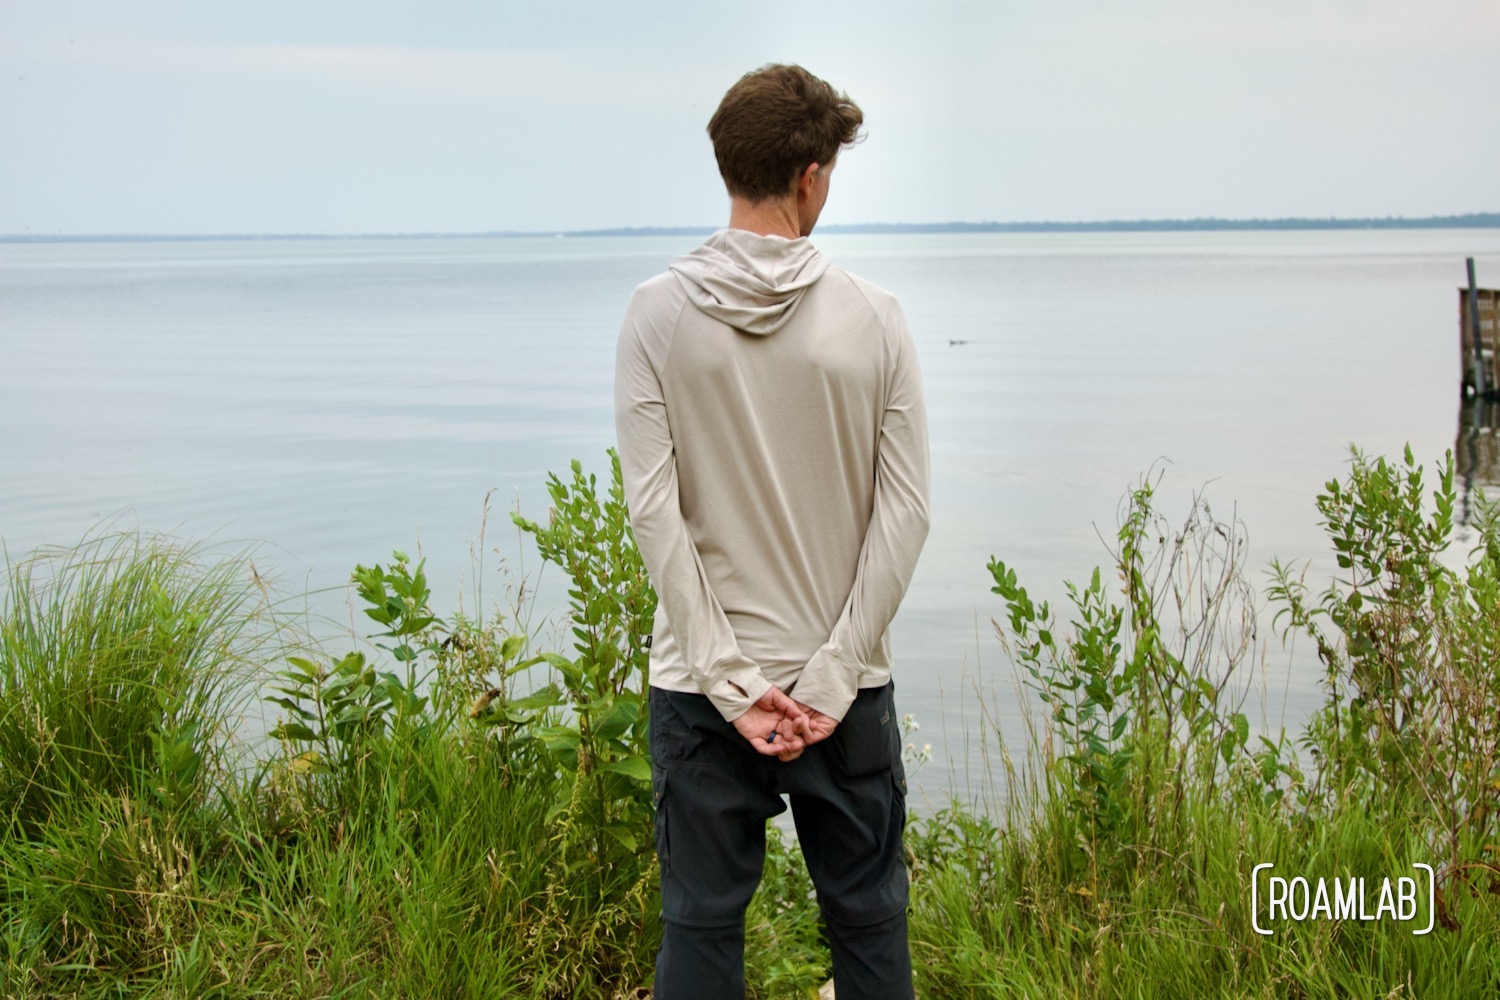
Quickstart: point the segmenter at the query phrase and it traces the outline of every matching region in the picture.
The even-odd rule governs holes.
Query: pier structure
[[[1497,321],[1500,317],[1500,290],[1476,288],[1474,258],[1467,258],[1468,285],[1459,288],[1461,384],[1464,396],[1500,396],[1500,336],[1497,332]]]

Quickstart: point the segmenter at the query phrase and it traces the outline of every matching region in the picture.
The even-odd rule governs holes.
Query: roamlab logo
[[[1416,862],[1410,867],[1426,872],[1425,878],[1408,876],[1393,878],[1315,878],[1269,875],[1263,880],[1260,873],[1275,868],[1273,863],[1260,863],[1252,869],[1251,917],[1254,930],[1261,935],[1274,935],[1276,923],[1328,920],[1390,921],[1400,923],[1416,923],[1420,911],[1426,909],[1426,925],[1410,931],[1415,937],[1432,932],[1435,916],[1434,898],[1435,878],[1431,865]]]

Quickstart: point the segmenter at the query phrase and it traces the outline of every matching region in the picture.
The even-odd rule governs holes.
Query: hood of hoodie
[[[765,236],[738,229],[722,229],[712,235],[701,247],[672,261],[669,267],[694,305],[704,313],[742,331],[760,336],[775,333],[792,317],[806,290],[825,273],[830,263],[805,237],[792,240],[774,236]]]

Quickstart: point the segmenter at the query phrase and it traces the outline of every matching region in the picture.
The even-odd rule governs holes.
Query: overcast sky
[[[413,3],[0,0],[0,234],[490,231],[721,224],[728,207],[703,127],[722,93],[744,71],[770,61],[798,61],[853,96],[866,111],[869,141],[841,158],[824,222],[1015,221],[1206,217],[1430,215],[1500,210],[1500,3],[1495,0],[1077,0],[970,3],[451,2]]]

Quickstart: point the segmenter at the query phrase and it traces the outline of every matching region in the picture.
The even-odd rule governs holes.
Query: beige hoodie
[[[919,366],[903,314],[893,296],[833,265],[809,243],[727,228],[635,290],[617,344],[616,420],[625,489],[635,538],[658,595],[649,683],[668,690],[704,693],[732,721],[774,684],[808,706],[841,720],[858,688],[883,686],[890,677],[889,625],[903,596],[928,530],[928,442]]]

